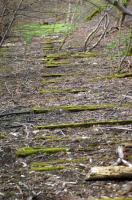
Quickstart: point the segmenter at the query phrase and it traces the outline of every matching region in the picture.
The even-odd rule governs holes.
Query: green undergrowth
[[[24,157],[29,156],[35,154],[43,153],[48,154],[54,154],[60,152],[66,152],[69,150],[66,148],[58,148],[60,147],[56,148],[50,148],[36,147],[25,147],[18,149],[16,153],[17,156],[20,157]]]
[[[27,24],[21,24],[16,27],[15,31],[17,32],[21,32],[22,36],[24,37],[25,41],[29,43],[30,41],[31,43],[32,38],[35,37],[45,36],[49,35],[53,35],[59,33],[66,33],[66,34],[75,30],[76,27],[71,24],[63,24],[65,23],[54,24],[42,25],[38,23],[31,23]]]
[[[91,20],[95,17],[102,12],[103,9],[99,8],[97,9],[90,14],[86,19],[86,21],[90,21]]]
[[[58,110],[62,110],[70,112],[76,112],[88,110],[91,111],[105,109],[110,109],[117,108],[120,106],[117,104],[104,104],[100,105],[102,104],[98,105],[96,104],[94,105],[72,105],[58,106],[46,107],[48,108],[44,107],[36,107],[32,108],[32,111],[36,114],[45,113],[54,111]],[[130,103],[126,103],[124,104],[123,104],[119,107],[121,108],[125,107],[126,108],[132,108],[132,104]]]
[[[86,91],[85,87],[83,90],[83,88],[79,88],[73,89],[69,88],[71,89],[61,89],[63,90],[56,89],[52,89],[48,90],[44,89],[40,90],[40,94],[46,94],[50,93],[53,94],[51,93],[58,94],[56,93],[62,94],[71,93],[76,94],[80,92],[86,92]]]
[[[86,128],[90,127],[94,125],[123,125],[132,124],[132,120],[131,119],[129,120],[114,120],[98,121],[83,122],[75,123],[67,123],[57,124],[43,125],[35,126],[35,129],[50,129],[65,128],[74,128],[81,127],[79,128],[83,127]]]

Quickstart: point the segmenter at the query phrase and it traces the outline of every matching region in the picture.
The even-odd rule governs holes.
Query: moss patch
[[[95,17],[102,12],[103,9],[99,8],[97,9],[90,14],[86,19],[86,21],[90,21],[91,20]]]
[[[50,148],[36,147],[24,147],[19,149],[18,149],[16,153],[17,156],[20,157],[24,157],[29,156],[35,154],[43,153],[48,154],[52,154],[60,152],[65,152],[69,150],[66,148]]]
[[[65,169],[65,166],[47,166],[43,167],[31,167],[31,170],[36,171],[52,171],[61,170]]]
[[[74,58],[84,58],[95,57],[99,55],[97,52],[77,52],[79,53],[73,52],[61,52],[59,53],[49,54],[46,56],[47,60],[51,59],[54,60],[67,59],[71,57]]]
[[[49,61],[46,63],[46,67],[48,68],[52,68],[61,66],[69,64],[69,62],[65,61],[59,61],[61,62],[57,61],[51,61],[53,60]]]
[[[63,164],[70,163],[80,163],[88,161],[90,159],[87,157],[81,157],[83,158],[69,160],[67,159],[63,159],[50,161],[48,162],[34,162],[30,165],[33,167],[43,167],[49,165]]]
[[[123,125],[132,124],[132,120],[109,120],[107,121],[96,121],[86,122],[76,123],[56,124],[45,125],[41,125],[34,127],[37,129],[50,129],[65,128],[73,128],[82,127],[86,128],[90,127],[94,125]]]
[[[54,111],[58,110],[62,110],[70,112],[77,112],[89,110],[90,111],[105,109],[112,109],[118,107],[118,104],[104,104],[100,105],[94,104],[96,105],[74,105],[58,106],[54,106],[45,108],[41,107],[35,107],[31,110],[36,114],[45,113]],[[122,106],[120,107],[132,108],[132,104],[126,103],[127,104],[122,104]]]
[[[61,52],[59,53],[49,54],[45,57],[48,59],[51,59],[56,60],[65,59],[69,58],[70,54],[70,52]]]
[[[99,56],[99,53],[95,52],[79,52],[77,53],[71,54],[71,57],[76,58],[86,58],[95,57]]]
[[[71,93],[75,94],[81,92],[86,92],[86,89],[80,88],[76,89],[66,89],[62,90],[54,89],[49,90],[43,89],[39,92],[42,94],[55,93],[60,93],[64,94],[67,93]]]
[[[50,80],[42,80],[42,84],[45,85],[51,84],[54,83],[58,83],[62,80],[52,79]]]
[[[0,133],[0,140],[5,139],[8,137],[4,134],[6,133]]]
[[[104,80],[106,78],[107,79],[120,78],[128,78],[126,77],[130,78],[129,77],[131,78],[132,77],[132,73],[124,73],[122,74],[113,74],[115,75],[105,77]]]

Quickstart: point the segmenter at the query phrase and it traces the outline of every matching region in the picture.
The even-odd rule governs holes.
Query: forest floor
[[[1,170],[0,199],[5,200],[58,200],[80,200],[105,198],[132,199],[132,180],[102,180],[86,181],[86,177],[91,167],[98,166],[111,166],[117,161],[118,157],[116,150],[119,145],[124,147],[125,160],[131,162],[132,140],[131,136],[132,130],[132,70],[125,65],[121,73],[119,73],[119,48],[112,48],[112,42],[117,40],[119,36],[119,31],[109,32],[98,47],[90,53],[80,51],[80,47],[70,48],[77,43],[81,46],[87,33],[86,26],[81,28],[70,37],[62,50],[58,50],[60,36],[39,37],[33,38],[31,43],[26,45],[22,39],[18,38],[11,38],[6,42],[4,47],[0,51],[1,62],[0,73],[0,128],[1,150],[0,148],[1,160]],[[126,28],[122,28],[120,33],[127,36],[129,30]],[[120,49],[125,48],[120,43]],[[101,125],[102,120],[105,123]]]

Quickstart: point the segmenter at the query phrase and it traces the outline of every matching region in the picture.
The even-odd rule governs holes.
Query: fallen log
[[[92,167],[88,175],[87,175],[85,180],[87,181],[90,180],[108,180],[123,179],[132,180],[132,167],[122,166],[101,166],[99,167],[95,166],[97,167]]]

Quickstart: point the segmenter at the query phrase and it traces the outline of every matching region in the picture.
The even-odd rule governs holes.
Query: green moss
[[[65,152],[69,150],[66,148],[50,148],[36,147],[24,147],[19,149],[18,149],[16,153],[17,156],[20,157],[24,157],[29,156],[35,154],[44,153],[48,154],[52,154],[60,152]]]
[[[81,92],[85,92],[86,90],[87,89],[79,88],[77,89],[68,89],[60,90],[56,89],[55,91],[55,89],[49,90],[43,89],[39,92],[42,94],[55,93],[60,93],[64,94],[67,93],[71,93],[75,94]]]
[[[43,47],[43,50],[51,50],[55,47],[52,45],[45,45],[47,46]]]
[[[5,139],[8,137],[4,134],[6,133],[0,133],[0,140]]]
[[[131,78],[132,77],[132,73],[125,73],[121,74],[115,74],[111,76],[104,77],[104,79],[108,79],[119,78],[128,78],[126,77],[130,78],[129,77]]]
[[[130,47],[128,51],[127,56],[132,56],[132,47]]]
[[[86,58],[95,57],[99,56],[99,53],[95,52],[79,52],[77,53],[71,54],[71,57],[76,58]]]
[[[77,52],[79,53],[74,52],[70,53],[72,52],[62,52],[64,53],[60,53],[48,54],[46,58],[47,58],[48,61],[49,59],[56,60],[65,59],[74,58],[84,58],[95,57],[99,55],[97,52]]]
[[[117,78],[121,78],[132,77],[132,73],[125,73],[123,74],[115,74],[114,77]]]
[[[69,160],[65,159],[55,160],[47,162],[34,162],[30,165],[33,167],[43,167],[49,165],[65,164],[70,163],[80,163],[88,161],[90,159],[87,157],[81,157],[81,158]]]
[[[57,61],[48,61],[46,65],[47,68],[52,68],[61,66],[69,64],[68,62],[64,61],[59,62]]]
[[[48,166],[44,167],[31,167],[31,170],[36,171],[52,171],[61,170],[65,169],[65,166]]]
[[[70,57],[68,56],[72,55],[68,52],[62,52],[60,53],[48,54],[47,57],[47,59],[51,59],[55,60],[66,59]]]
[[[48,85],[54,83],[59,83],[60,80],[54,79],[50,79],[52,80],[42,80],[42,84],[44,85]]]
[[[36,114],[50,112],[58,110],[62,110],[70,112],[78,112],[87,110],[91,111],[105,109],[112,109],[118,107],[118,104],[106,104],[98,105],[94,104],[96,105],[74,105],[58,106],[54,106],[45,108],[43,107],[35,107],[31,110]],[[126,103],[127,104],[122,104],[122,106],[120,107],[132,108],[132,104]]]
[[[71,128],[82,127],[86,128],[90,127],[94,125],[123,125],[132,124],[132,120],[109,120],[107,121],[92,121],[88,122],[72,123],[56,124],[45,125],[41,125],[34,127],[37,129],[49,129],[64,128]]]
[[[86,21],[90,21],[91,20],[103,11],[101,10],[103,9],[99,8],[97,9],[91,13],[91,15],[86,18]]]

